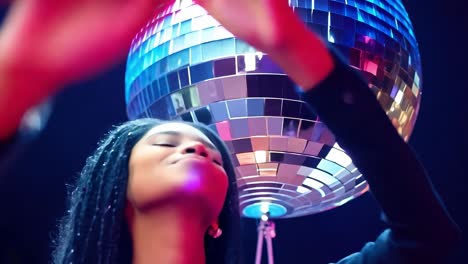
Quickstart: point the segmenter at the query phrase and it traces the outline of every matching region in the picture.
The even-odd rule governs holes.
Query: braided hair
[[[126,204],[126,198],[128,179],[129,174],[128,169],[130,154],[134,146],[150,129],[163,123],[161,121],[149,118],[125,122],[111,130],[99,143],[96,151],[88,158],[84,167],[71,190],[68,202],[68,210],[60,222],[57,235],[54,241],[54,251],[52,255],[53,264],[78,263],[131,263],[133,254],[132,249],[132,242],[128,226],[124,219],[124,211]],[[240,263],[240,221],[235,173],[229,154],[223,141],[209,129],[202,124],[186,123],[198,129],[210,139],[221,153],[225,170],[228,176],[229,185],[226,198],[219,217],[219,223],[223,230],[223,235],[216,240],[205,234],[205,249],[206,263]]]

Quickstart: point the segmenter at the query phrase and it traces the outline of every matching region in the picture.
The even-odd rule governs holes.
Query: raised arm
[[[382,208],[389,228],[383,232],[375,242],[368,243],[360,252],[343,259],[340,263],[446,263],[445,259],[459,238],[459,230],[447,213],[432,186],[424,170],[412,150],[399,136],[365,81],[326,46],[314,33],[307,30],[295,16],[286,1],[278,0],[244,1],[214,0],[204,0],[200,3],[231,32],[261,50],[268,53],[303,90],[303,98],[317,113],[335,135],[341,147],[347,151],[368,182],[372,193]],[[237,21],[249,21],[243,25]],[[248,19],[255,14],[256,20]],[[243,10],[236,13],[231,10]]]
[[[3,23],[0,34],[0,142],[14,134],[23,115],[27,109],[35,105],[65,86],[77,81],[88,78],[100,72],[108,69],[113,65],[125,58],[129,48],[131,40],[137,32],[158,8],[165,8],[171,0],[136,0],[128,1],[106,0],[40,0],[18,0],[13,2],[9,12]]]
[[[383,210],[383,219],[390,227],[382,233],[375,242],[368,243],[361,251],[345,259],[341,263],[446,263],[446,258],[460,238],[460,231],[448,214],[432,185],[423,167],[411,149],[398,134],[365,81],[352,69],[336,56],[334,69],[330,75],[318,85],[304,94],[304,100],[312,106],[334,134],[341,147],[347,151],[369,184],[371,192]]]

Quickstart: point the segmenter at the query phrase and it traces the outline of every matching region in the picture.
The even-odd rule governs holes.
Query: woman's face
[[[165,123],[155,127],[148,131],[132,150],[129,162],[129,176],[127,192],[127,197],[132,206],[137,210],[142,211],[149,210],[162,201],[170,201],[181,197],[190,199],[194,198],[201,202],[201,207],[208,210],[207,214],[218,216],[223,206],[228,186],[228,179],[222,163],[221,155],[212,142],[199,130],[189,125],[182,123]]]

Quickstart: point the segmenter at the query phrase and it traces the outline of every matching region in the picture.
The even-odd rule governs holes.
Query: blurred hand
[[[139,29],[147,22],[158,8],[162,8],[172,1],[166,0],[69,0],[20,0],[15,2],[4,23],[0,37],[0,55],[3,63],[7,63],[9,67],[17,71],[33,70],[46,75],[57,83],[53,86],[60,86],[76,80],[88,77],[107,68],[114,63],[124,58],[128,51],[131,40]]]
[[[13,5],[0,31],[0,121],[0,139],[6,137],[14,132],[24,112],[29,108],[66,85],[78,80],[88,78],[108,68],[125,57],[128,52],[131,41],[135,34],[156,12],[160,12],[175,0],[16,0]],[[287,0],[196,0],[216,19],[233,34],[270,55],[296,83],[303,87],[311,87],[328,74],[332,67],[332,61],[322,41],[313,33],[308,30],[292,11]]]
[[[0,139],[12,134],[15,130],[24,112],[61,88],[73,82],[87,78],[107,69],[111,66],[125,58],[130,46],[131,41],[137,32],[152,16],[155,12],[159,12],[174,1],[171,0],[18,0],[13,2],[9,12],[3,23],[0,34],[0,121]]]
[[[237,37],[247,42],[259,50],[266,53],[301,87],[305,90],[311,89],[328,75],[333,67],[333,61],[323,40],[313,32],[307,29],[305,25],[294,13],[288,4],[288,0],[195,0],[201,5],[228,30]]]
[[[247,42],[258,49],[265,52],[272,52],[276,49],[283,48],[295,35],[305,29],[301,21],[297,18],[288,4],[288,0],[195,0],[202,6],[226,28],[237,37]]]

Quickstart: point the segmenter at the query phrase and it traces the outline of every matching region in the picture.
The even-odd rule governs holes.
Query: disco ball
[[[265,212],[269,212],[271,217],[284,218],[311,214],[334,208],[366,192],[368,185],[349,157],[336,143],[333,135],[315,113],[311,112],[295,91],[297,87],[269,57],[238,39],[225,29],[202,8],[191,1],[178,0],[167,11],[154,17],[134,38],[127,60],[126,83],[127,112],[130,119],[150,117],[168,120],[181,120],[204,123],[218,133],[228,146],[236,171],[242,215],[249,217],[258,217]],[[421,71],[420,58],[412,27],[405,9],[399,0],[336,0],[289,0],[290,4],[305,23],[344,55],[350,65],[360,70],[369,83],[380,103],[403,139],[407,140],[412,131],[419,107],[421,91]]]

